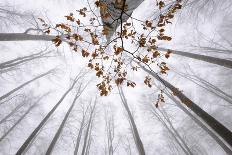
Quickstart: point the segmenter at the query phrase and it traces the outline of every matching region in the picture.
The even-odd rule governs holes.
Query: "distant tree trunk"
[[[90,115],[88,122],[87,128],[85,133],[84,142],[82,149],[82,151],[81,155],[85,155],[87,146],[88,144],[88,139],[90,135],[92,123],[93,119],[92,121],[95,109],[96,103],[97,102],[95,98],[95,102],[93,107],[91,108]]]
[[[114,130],[115,126],[114,123],[114,119],[113,114],[110,113],[110,115],[108,111],[106,111],[105,114],[105,127],[107,139],[107,145],[106,154],[111,155],[115,154],[114,153],[113,141],[114,139]]]
[[[168,123],[173,132],[176,136],[181,142],[184,146],[188,153],[188,154],[193,155],[193,154],[189,147],[177,131],[172,124],[172,123],[166,113],[164,109],[160,110],[159,108],[159,110],[163,116],[164,118]]]
[[[89,155],[90,148],[92,140],[92,135],[91,135],[93,124],[93,122],[91,122],[91,125],[88,138],[87,143],[85,155]]]
[[[66,122],[76,102],[76,101],[80,96],[83,90],[82,91],[80,90],[81,86],[79,86],[79,89],[76,95],[75,96],[75,97],[72,103],[65,116],[61,124],[54,137],[52,140],[52,141],[49,146],[47,150],[46,155],[50,155],[52,152],[55,145],[57,141],[60,136],[60,135],[62,132]]]
[[[183,144],[181,144],[179,140],[178,140],[176,135],[175,134],[166,123],[157,112],[157,110],[156,112],[153,106],[152,106],[151,110],[153,115],[156,117],[167,130],[171,135],[175,141],[180,147],[185,154],[188,155],[192,155],[191,151],[189,152],[184,148]]]
[[[22,103],[18,105],[7,115],[0,121],[0,124],[4,123],[7,119],[16,113],[20,108],[26,104],[26,102],[22,102]]]
[[[53,70],[49,70],[49,71],[40,75],[36,77],[31,80],[28,81],[14,89],[9,92],[5,94],[0,97],[0,101],[8,97],[15,92],[29,84],[47,75],[51,73],[52,73]]]
[[[84,113],[82,119],[80,126],[80,127],[76,141],[75,150],[74,151],[74,155],[77,155],[80,143],[82,135],[82,134],[84,127],[85,119],[86,115],[85,117],[86,113]]]
[[[214,64],[226,67],[232,69],[232,61],[224,59],[217,58],[209,56],[202,55],[191,53],[175,50],[172,50],[164,48],[157,48],[158,50],[163,51],[168,51],[168,50],[172,52],[174,54],[190,58],[199,60]]]
[[[53,41],[51,40],[55,39],[56,36],[48,35],[35,35],[24,33],[0,33],[0,41]]]
[[[222,148],[228,155],[232,154],[232,150],[219,138],[218,137],[216,134],[209,129],[208,128],[208,127],[197,118],[183,106],[181,102],[179,101],[174,97],[165,91],[163,92],[175,103],[176,103],[177,106],[183,111],[198,125],[213,138]]]
[[[213,94],[219,97],[229,103],[232,104],[232,96],[228,94],[219,88],[207,81],[201,78],[194,75],[189,75],[181,73],[176,73],[183,77],[191,81],[201,87]]]
[[[197,115],[207,124],[219,135],[232,147],[232,132],[228,129],[222,124],[213,117],[206,112],[197,105],[186,96],[180,91],[171,84],[165,80],[161,78],[158,74],[151,70],[149,70],[143,66],[142,66],[139,64],[143,70],[150,74],[152,76],[159,81],[170,90],[174,93],[176,97],[190,109]]]
[[[45,117],[40,123],[34,130],[30,135],[19,149],[16,154],[16,155],[20,155],[24,153],[24,152],[27,148],[31,142],[36,136],[37,134],[41,129],[50,117],[61,103],[64,99],[74,87],[78,80],[78,76],[77,76],[74,81],[70,88],[67,90],[56,104]]]
[[[123,104],[127,112],[129,120],[131,125],[134,138],[135,142],[139,155],[145,155],[145,152],[144,147],[139,135],[136,124],[135,125],[134,119],[128,106],[126,98],[121,87],[118,87],[119,93]]]
[[[1,63],[0,64],[0,73],[5,70],[9,70],[7,69],[18,66],[26,63],[35,59],[37,59],[45,57],[46,53],[47,54],[51,52],[42,52],[44,51],[40,52],[30,55],[22,57],[21,57],[11,60]]]
[[[29,107],[25,113],[21,116],[19,120],[17,120],[15,124],[5,133],[3,133],[5,134],[0,137],[0,142],[15,128],[26,116],[34,107],[36,107],[41,100],[45,95],[44,95],[38,99],[34,104]]]

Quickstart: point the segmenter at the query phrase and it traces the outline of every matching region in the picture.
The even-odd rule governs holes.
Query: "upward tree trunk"
[[[0,41],[34,41],[32,40],[37,41],[53,41],[51,40],[55,39],[56,36],[48,35],[35,35],[24,33],[0,33]]]
[[[8,97],[15,92],[29,84],[32,83],[32,82],[37,80],[51,73],[52,73],[53,70],[49,70],[49,71],[40,75],[36,77],[31,80],[28,81],[14,89],[9,92],[5,94],[0,97],[0,101]]]
[[[213,94],[219,97],[229,103],[232,104],[232,96],[228,94],[219,88],[207,81],[201,78],[194,75],[189,75],[181,73],[177,73],[179,72],[176,73],[183,77],[191,81],[201,87]]]
[[[45,57],[46,53],[47,54],[51,52],[42,52],[44,51],[40,52],[30,55],[22,57],[19,57],[15,59],[11,60],[1,63],[0,64],[0,72],[4,72],[4,70],[8,70],[10,68],[18,66],[26,63],[35,59],[37,59]]]
[[[126,98],[121,87],[118,87],[119,93],[123,104],[127,112],[129,120],[131,125],[134,138],[135,142],[139,155],[145,155],[145,152],[144,147],[139,135],[136,124],[135,125],[134,119],[128,106]]]
[[[4,123],[7,119],[16,113],[22,106],[26,104],[26,102],[24,102],[22,103],[17,106],[7,115],[0,121],[0,124]]]
[[[85,113],[84,112],[82,119],[80,126],[80,127],[76,141],[75,150],[74,151],[74,155],[77,155],[78,152],[81,139],[83,130],[84,128],[85,117]]]
[[[167,115],[167,114],[164,109],[160,110],[159,108],[159,110],[163,116],[164,118],[167,122],[175,135],[181,142],[184,146],[185,148],[188,152],[188,154],[193,155],[193,154],[190,149],[188,145],[187,144],[180,135],[177,131],[172,124],[172,123],[168,116]]]
[[[76,77],[73,83],[70,88],[66,91],[57,103],[50,111],[40,123],[30,135],[19,149],[16,154],[16,155],[20,155],[25,152],[25,151],[31,142],[36,136],[41,129],[50,117],[58,107],[64,99],[74,87],[78,80],[78,77]]]
[[[213,138],[222,148],[228,155],[232,154],[232,150],[219,138],[218,137],[216,134],[209,129],[208,128],[208,127],[197,118],[184,107],[181,102],[180,102],[175,98],[171,95],[165,91],[163,92],[175,103],[176,103],[177,106],[183,111],[198,125]]]
[[[38,99],[34,104],[29,107],[25,113],[21,116],[19,120],[17,120],[17,121],[4,135],[0,137],[0,142],[15,128],[26,116],[41,100],[45,95],[44,95]]]
[[[95,98],[95,102],[93,107],[91,108],[90,115],[86,131],[85,133],[84,142],[81,155],[85,155],[85,154],[87,150],[88,143],[88,139],[90,135],[92,123],[93,119],[92,121],[95,109],[96,103],[97,102]]]
[[[65,116],[61,124],[54,137],[52,140],[52,141],[49,146],[47,150],[46,155],[50,155],[52,152],[55,145],[57,141],[60,136],[60,135],[62,132],[66,122],[76,102],[76,101],[80,96],[83,90],[82,91],[80,90],[81,86],[79,86],[79,89],[76,95],[75,96],[75,97],[72,103]]]
[[[188,150],[184,148],[183,144],[181,144],[179,140],[178,140],[176,135],[175,134],[166,123],[160,116],[157,112],[156,110],[155,112],[153,105],[152,105],[151,109],[152,113],[162,124],[168,131],[171,135],[175,141],[180,147],[185,154],[187,155],[191,155],[192,154],[191,151],[189,153]]]
[[[214,64],[226,67],[232,69],[232,61],[224,59],[217,58],[209,56],[202,55],[191,53],[175,50],[172,50],[164,48],[156,48],[161,51],[165,51],[169,50],[170,51],[174,54],[186,57],[195,59],[203,61]]]
[[[222,124],[213,117],[206,112],[197,105],[186,96],[180,91],[171,84],[165,80],[161,78],[158,74],[151,70],[149,70],[143,66],[142,66],[139,64],[143,70],[150,74],[151,75],[156,79],[159,81],[176,95],[176,97],[190,109],[197,115],[207,124],[219,135],[232,147],[232,132],[228,129]]]

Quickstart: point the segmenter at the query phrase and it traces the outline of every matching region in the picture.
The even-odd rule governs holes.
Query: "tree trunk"
[[[48,35],[35,35],[24,33],[0,33],[0,41],[53,41],[51,40],[55,39],[56,36]]]
[[[18,121],[16,121],[16,122],[4,135],[0,137],[0,142],[15,128],[26,116],[41,100],[45,95],[44,95],[38,99],[34,104],[30,106],[26,112],[22,115]]]
[[[144,147],[139,135],[136,124],[135,123],[133,117],[129,108],[127,102],[126,98],[121,87],[118,87],[119,92],[120,96],[120,97],[125,108],[127,112],[128,116],[132,129],[135,142],[139,155],[145,155],[145,152]]]
[[[26,102],[24,102],[22,103],[17,106],[7,115],[0,121],[0,124],[4,123],[7,119],[16,113],[20,108],[26,104]]]
[[[0,101],[8,97],[15,92],[29,84],[47,75],[51,73],[52,73],[53,70],[49,70],[49,71],[40,75],[36,77],[31,80],[28,81],[14,89],[9,92],[5,94],[0,97]]]
[[[96,103],[97,102],[95,98],[95,102],[94,105],[91,109],[90,116],[88,123],[87,128],[85,133],[84,142],[81,155],[85,155],[88,142],[88,137],[91,135],[89,135],[91,131],[92,121],[93,116],[94,114]]]
[[[188,152],[188,154],[193,155],[193,154],[190,149],[186,143],[182,138],[178,132],[177,131],[172,124],[172,123],[164,110],[163,108],[162,112],[159,108],[159,110],[163,116],[164,118],[168,123],[173,132],[176,136],[181,142],[184,146],[185,148]]]
[[[77,155],[80,143],[82,135],[82,132],[84,128],[85,117],[85,113],[82,118],[81,124],[80,127],[76,141],[75,150],[74,151],[74,155]]]
[[[79,86],[79,89],[76,95],[75,96],[75,97],[72,103],[65,116],[61,124],[54,137],[52,140],[52,141],[49,146],[47,150],[46,155],[50,155],[52,152],[55,145],[57,141],[60,136],[60,135],[62,132],[66,122],[76,102],[76,101],[80,96],[82,92],[81,89],[80,91],[81,86]]]
[[[224,59],[218,58],[213,57],[209,56],[202,55],[191,53],[175,50],[172,50],[164,48],[157,48],[157,50],[164,51],[168,51],[168,50],[172,52],[174,54],[190,58],[199,60],[214,64],[226,67],[232,69],[232,61]]]
[[[7,61],[0,64],[0,68],[0,72],[2,72],[1,70],[5,70],[6,68],[6,70],[13,67],[24,64],[27,62],[31,61],[38,58],[42,58],[46,56],[43,55],[50,53],[51,52],[42,52],[44,51],[30,55],[22,57],[17,58],[12,60]]]
[[[168,82],[160,77],[158,74],[151,70],[149,70],[143,66],[142,66],[139,64],[142,69],[151,75],[165,86],[174,93],[176,97],[190,109],[197,115],[207,124],[219,135],[232,147],[232,132],[228,129],[222,124],[213,117],[206,112],[197,105],[186,96],[180,91]]]
[[[19,149],[16,154],[17,155],[21,155],[26,150],[28,146],[31,142],[36,136],[37,134],[41,129],[50,117],[58,107],[64,99],[74,87],[78,80],[78,77],[76,77],[73,83],[70,88],[66,91],[57,103],[50,111],[40,123],[34,130],[30,135]]]
[[[176,73],[183,77],[191,81],[196,84],[202,88],[219,97],[225,101],[231,104],[232,104],[232,96],[228,94],[219,88],[207,81],[201,78],[194,75],[189,75],[181,73],[177,73],[179,72]]]
[[[213,138],[222,148],[228,155],[232,154],[232,150],[219,138],[218,137],[216,134],[209,129],[208,128],[205,124],[204,124],[197,118],[184,107],[181,102],[180,102],[171,95],[169,94],[165,91],[163,92],[175,103],[176,103],[177,106],[183,111],[198,125]]]
[[[171,135],[175,141],[180,147],[185,154],[188,155],[192,154],[190,150],[190,152],[187,151],[177,138],[175,134],[168,126],[165,122],[156,111],[155,112],[153,105],[152,108],[152,112],[154,116],[155,114],[155,116],[162,124],[167,130]]]

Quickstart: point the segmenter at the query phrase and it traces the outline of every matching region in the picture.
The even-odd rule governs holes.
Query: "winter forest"
[[[46,155],[124,155],[232,155],[232,9],[232,0],[0,0],[0,148],[0,155]]]

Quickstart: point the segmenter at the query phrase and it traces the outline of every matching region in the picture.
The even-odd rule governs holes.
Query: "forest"
[[[36,0],[0,0],[0,7],[0,151],[0,155],[125,155],[232,155],[232,9],[232,0]]]

